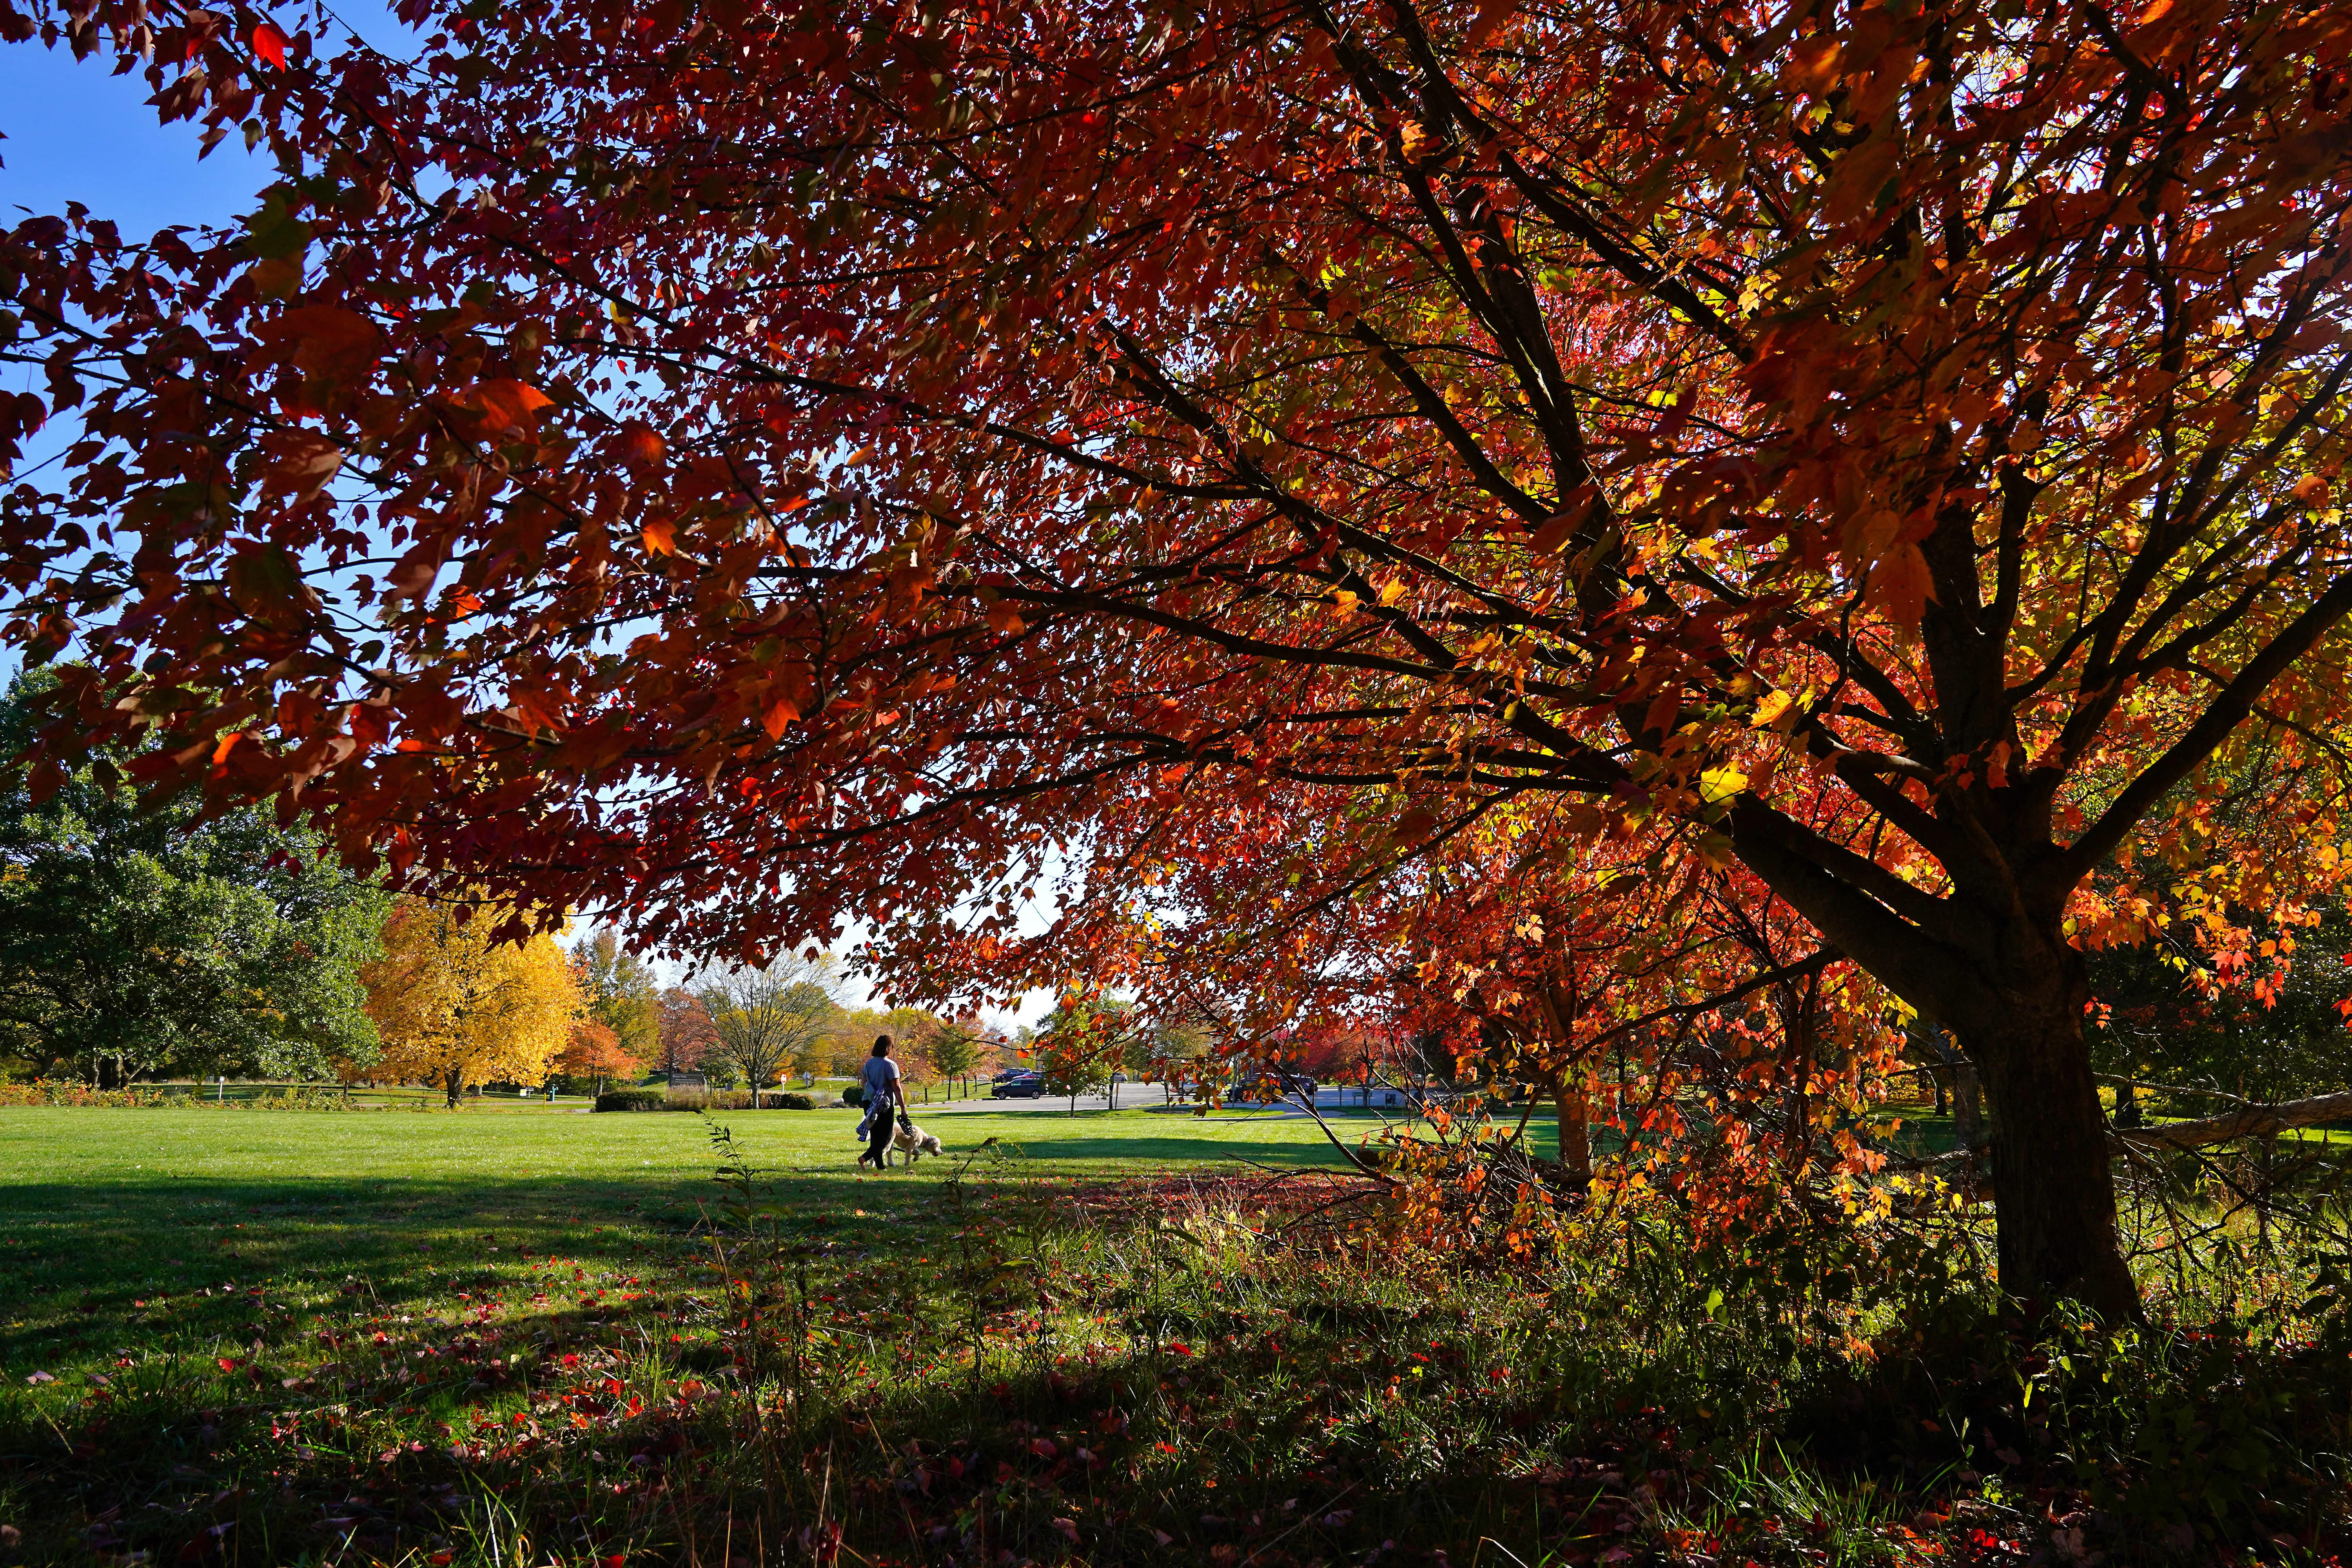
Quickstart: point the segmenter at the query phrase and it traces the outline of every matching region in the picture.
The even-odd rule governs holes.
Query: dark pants
[[[877,1108],[869,1136],[869,1156],[875,1166],[887,1168],[887,1158],[895,1125],[895,1107],[887,1106]]]

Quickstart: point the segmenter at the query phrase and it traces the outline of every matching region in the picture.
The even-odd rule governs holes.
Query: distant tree
[[[984,1027],[978,1017],[970,1016],[934,1022],[919,1037],[920,1047],[933,1069],[951,1085],[960,1079],[967,1083],[982,1057]]]
[[[613,1033],[618,1048],[637,1069],[652,1065],[661,1056],[659,988],[651,968],[639,956],[624,945],[614,928],[600,926],[575,950],[588,1015]]]
[[[1179,1014],[1163,1016],[1154,1022],[1148,1036],[1152,1074],[1162,1083],[1166,1100],[1172,1104],[1177,1086],[1197,1090],[1210,1054],[1209,1034],[1197,1019]]]
[[[909,1083],[925,1081],[938,1073],[926,1047],[927,1035],[941,1022],[935,1014],[915,1006],[876,1007],[866,1006],[840,1011],[813,1054],[836,1076],[856,1078],[862,1069],[874,1038],[879,1034],[890,1034],[895,1043],[894,1059],[898,1062],[903,1078]]]
[[[594,1092],[602,1094],[605,1079],[630,1076],[639,1068],[639,1061],[623,1047],[611,1027],[591,1016],[574,1020],[568,1042],[559,1065],[569,1077],[593,1079]]]
[[[512,911],[493,905],[476,908],[404,896],[395,905],[383,933],[385,957],[364,969],[369,1011],[384,1040],[381,1066],[397,1077],[440,1083],[453,1110],[467,1086],[494,1081],[542,1082],[570,1043],[572,1025],[583,1014],[583,999],[567,956],[549,934],[537,934],[519,942],[502,939],[498,930]]]
[[[830,963],[787,953],[762,966],[713,966],[690,985],[709,1019],[716,1041],[709,1052],[732,1065],[756,1096],[827,1036],[837,1013],[838,981]]]
[[[661,993],[656,999],[656,1044],[654,1068],[666,1073],[695,1070],[718,1044],[718,1037],[703,1005],[692,991],[684,986],[674,986]]]
[[[376,1033],[363,1008],[358,965],[374,955],[389,895],[342,868],[308,830],[280,826],[271,813],[245,807],[205,819],[193,797],[143,809],[123,780],[128,759],[110,750],[61,777],[55,791],[36,804],[21,769],[0,775],[0,1049],[37,1073],[67,1068],[109,1087],[134,1076],[164,1072],[328,1079],[340,1062],[365,1065],[376,1057]],[[28,701],[57,684],[46,670],[17,679],[0,706],[0,756],[16,756],[32,739]]]
[[[1110,1089],[1109,1107],[1117,1110],[1114,1077],[1139,1029],[1130,1004],[1118,1001],[1097,1002],[1066,998],[1036,1034],[1034,1046],[1039,1069],[1048,1091],[1070,1097],[1070,1113],[1075,1116],[1076,1096],[1103,1087]]]

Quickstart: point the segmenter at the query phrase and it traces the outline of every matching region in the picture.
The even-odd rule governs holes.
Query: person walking
[[[867,1111],[869,1132],[867,1160],[878,1169],[887,1169],[887,1153],[898,1111],[904,1101],[900,1069],[889,1056],[893,1044],[890,1035],[877,1036],[862,1074],[863,1097]]]

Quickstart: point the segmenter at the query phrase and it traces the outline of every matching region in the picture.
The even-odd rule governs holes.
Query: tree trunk
[[[2065,947],[2062,971],[2032,989],[2000,987],[2004,1006],[1981,1017],[1966,1052],[1980,1068],[1992,1121],[1989,1164],[1995,1193],[2000,1282],[2013,1296],[2039,1299],[2076,1298],[2113,1321],[2135,1319],[2140,1310],[2137,1287],[2120,1252],[2108,1134],[2081,1026],[2087,990],[2079,956]],[[1956,1084],[1956,1097],[1965,1109],[1970,1084]]]
[[[1982,1115],[1979,1076],[1974,1064],[1963,1051],[1953,1052],[1953,1073],[1952,1100],[1956,1136],[1960,1146],[1974,1150],[1985,1142]]]
[[[445,1079],[447,1109],[454,1110],[459,1108],[462,1093],[462,1075],[459,1069],[453,1068],[447,1071]]]
[[[2138,1129],[2145,1124],[2135,1084],[2127,1080],[2117,1086],[2114,1125],[2120,1129]]]
[[[1980,1107],[1979,1078],[1974,1062],[1956,1044],[1948,1033],[1940,1027],[1929,1026],[1927,1032],[1927,1047],[1939,1058],[1945,1071],[1937,1079],[1938,1115],[1947,1110],[1947,1079],[1948,1082],[1949,1112],[1954,1117],[1956,1147],[1962,1151],[1977,1149],[1984,1142]]]
[[[1559,1163],[1567,1181],[1576,1188],[1589,1187],[1591,1169],[1589,1117],[1589,1105],[1580,1087],[1573,1083],[1568,1072],[1554,1077],[1552,1087],[1558,1119]]]

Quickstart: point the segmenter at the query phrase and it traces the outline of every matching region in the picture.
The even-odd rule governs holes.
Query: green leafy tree
[[[1161,1082],[1166,1100],[1172,1104],[1175,1088],[1183,1084],[1190,1095],[1199,1091],[1203,1083],[1210,1054],[1210,1037],[1197,1019],[1173,1014],[1158,1019],[1148,1032],[1149,1070]]]
[[[69,1069],[106,1085],[157,1074],[324,1078],[373,1062],[380,1047],[357,970],[377,955],[389,899],[372,880],[351,874],[310,834],[248,807],[206,818],[193,797],[142,810],[124,779],[123,756],[102,752],[37,801],[21,771],[0,780],[0,1040],[20,1066],[40,1074]],[[17,679],[0,706],[0,755],[17,755],[31,739],[28,703],[57,679],[44,670]]]
[[[933,1069],[950,1085],[966,1079],[979,1058],[979,1026],[961,1020],[944,1021],[925,1036],[921,1048]]]
[[[1071,1114],[1075,1115],[1076,1096],[1108,1086],[1110,1109],[1117,1110],[1115,1075],[1139,1036],[1131,1004],[1117,1000],[1099,1002],[1066,998],[1035,1035],[1034,1047],[1039,1070],[1049,1091],[1069,1097]]]
[[[577,952],[582,989],[586,999],[588,1016],[610,1031],[619,1051],[640,1068],[654,1066],[662,1057],[660,989],[653,971],[640,957],[623,944],[613,927],[599,927],[591,931]]]

